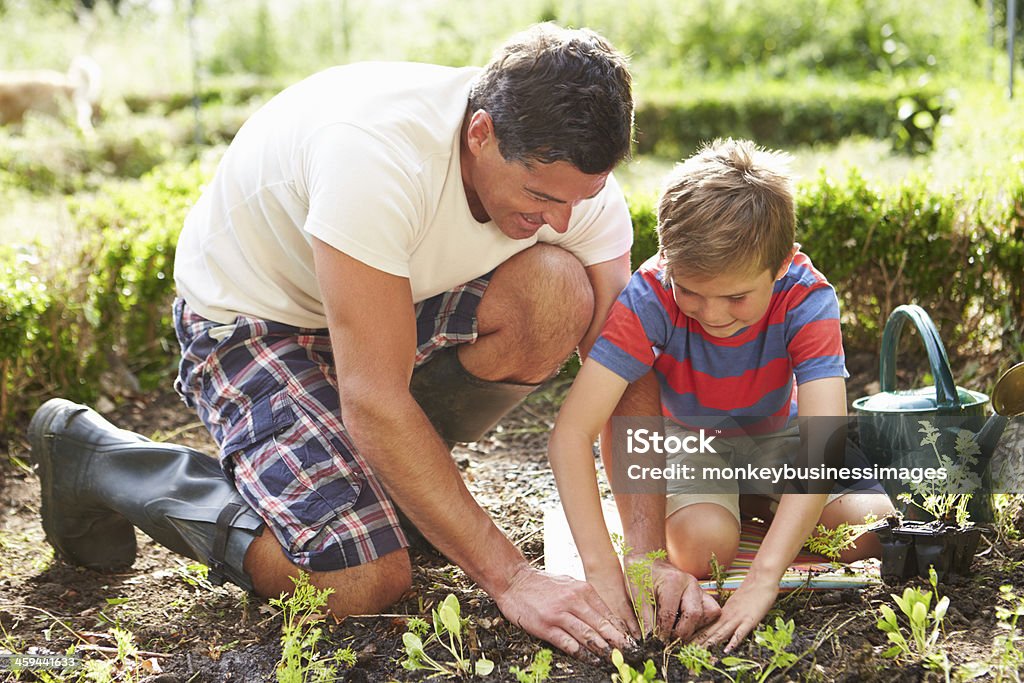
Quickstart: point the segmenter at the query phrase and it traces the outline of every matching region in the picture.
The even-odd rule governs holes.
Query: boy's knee
[[[723,568],[729,568],[738,551],[740,530],[738,522],[729,510],[718,505],[709,503],[700,503],[681,508],[666,519],[666,537],[669,559],[677,568],[700,579],[707,578],[712,574],[712,558]]]

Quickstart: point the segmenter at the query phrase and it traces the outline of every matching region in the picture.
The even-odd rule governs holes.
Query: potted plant
[[[915,506],[932,517],[929,521],[906,520],[900,515],[887,518],[872,528],[879,536],[882,547],[882,579],[888,583],[898,582],[915,575],[928,579],[929,567],[933,567],[941,580],[951,575],[967,575],[980,539],[980,529],[971,522],[968,505],[973,495],[982,485],[977,466],[981,450],[973,433],[965,429],[957,429],[953,449],[956,455],[950,456],[938,447],[942,433],[929,421],[920,419],[921,447],[931,447],[937,461],[938,469],[944,476],[903,482],[910,490],[897,496],[901,501]]]

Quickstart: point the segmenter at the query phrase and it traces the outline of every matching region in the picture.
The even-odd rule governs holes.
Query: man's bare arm
[[[314,256],[335,354],[343,418],[362,456],[393,499],[425,536],[493,597],[509,619],[531,633],[573,654],[583,647],[597,651],[625,643],[623,632],[611,625],[610,612],[590,585],[564,577],[555,577],[533,569],[469,493],[445,445],[409,392],[416,342],[414,309],[408,280],[376,270],[315,239]]]

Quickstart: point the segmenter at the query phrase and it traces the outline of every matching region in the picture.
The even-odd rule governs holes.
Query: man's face
[[[483,112],[477,112],[469,124],[468,133],[469,138],[463,153],[463,178],[467,196],[474,217],[481,222],[492,220],[504,235],[512,239],[525,239],[533,236],[542,226],[547,225],[561,234],[568,229],[572,211],[579,202],[596,196],[604,187],[609,173],[587,175],[568,162],[558,161],[551,163],[533,162],[530,167],[516,161],[506,161],[500,153],[489,117]]]
[[[774,275],[766,269],[752,275],[745,273],[726,273],[710,278],[697,278],[679,274],[672,276],[673,296],[680,310],[689,317],[697,321],[709,335],[720,338],[729,337],[759,321],[767,312],[776,279],[785,273],[784,269]]]

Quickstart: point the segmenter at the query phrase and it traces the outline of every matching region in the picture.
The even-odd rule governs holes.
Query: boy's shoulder
[[[810,290],[821,288],[832,288],[831,284],[823,273],[816,268],[807,254],[799,250],[795,254],[793,260],[786,273],[780,280],[776,287],[776,294],[805,293]]]

